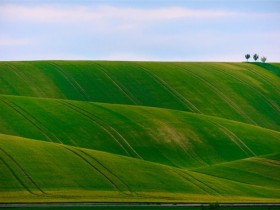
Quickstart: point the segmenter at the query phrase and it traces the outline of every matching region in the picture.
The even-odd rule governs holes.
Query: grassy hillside
[[[168,200],[172,201],[181,200],[198,199],[202,201],[208,201],[212,199],[233,201],[245,199],[252,200],[259,198],[259,201],[276,201],[279,196],[279,189],[274,186],[265,187],[254,185],[250,185],[238,182],[214,177],[190,171],[180,170],[175,168],[135,159],[92,150],[77,148],[54,143],[50,143],[26,139],[18,137],[4,135],[0,135],[0,148],[1,160],[0,169],[4,172],[4,176],[1,176],[1,183],[0,194],[7,193],[19,193],[11,201],[20,201],[23,194],[25,198],[40,201],[74,201],[96,199],[107,201],[113,199],[117,199],[127,201],[135,199],[153,201]],[[7,198],[1,196],[0,201],[6,201]],[[268,193],[270,198],[265,198]]]
[[[1,133],[48,141],[109,152],[151,161],[183,168],[213,164],[278,152],[280,145],[280,132],[274,131],[232,121],[196,114],[166,109],[120,105],[115,105],[73,101],[2,96],[0,100],[3,113],[0,121]]]
[[[200,168],[195,170],[195,171],[213,176],[237,181],[238,182],[245,183],[253,185],[258,185],[266,187],[279,187],[280,180],[279,176],[280,160],[280,153],[275,153],[277,154],[272,154],[258,157],[254,157],[236,161],[220,164],[213,166]]]
[[[278,130],[280,129],[280,84],[278,76],[263,68],[253,64],[242,63],[186,63],[164,62],[130,62],[86,61],[38,61],[34,62],[0,62],[1,85],[0,94],[80,100],[121,104],[127,104],[167,108],[211,115],[248,123]],[[277,69],[277,64],[269,64]]]
[[[72,201],[139,202],[280,202],[280,196],[280,156],[280,91],[279,64],[241,63],[191,63],[169,62],[119,62],[97,61],[28,61],[24,62],[0,62],[0,202],[68,202]]]
[[[270,63],[254,63],[254,64],[263,68],[273,73],[278,76],[280,76],[280,64],[278,63],[268,64]]]

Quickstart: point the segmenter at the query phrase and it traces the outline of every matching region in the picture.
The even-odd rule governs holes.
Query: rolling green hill
[[[195,167],[229,161],[278,152],[280,147],[280,132],[270,130],[255,126],[208,116],[167,109],[134,106],[93,103],[62,100],[27,98],[21,97],[1,96],[0,101],[2,109],[1,133],[54,142],[85,148],[93,149],[160,163],[183,168]]]
[[[36,62],[0,62],[1,88],[1,94],[37,97],[90,101],[118,104],[126,104],[166,108],[192,112],[221,117],[274,129],[280,130],[280,84],[278,76],[256,65],[244,63],[198,63],[144,62],[131,62],[55,61],[38,61]],[[280,68],[274,63],[274,68]]]
[[[29,62],[0,62],[0,105],[1,109],[0,126],[0,202],[71,202],[75,201],[182,202],[280,202],[280,181],[278,177],[280,173],[280,91],[279,64],[223,63],[138,62],[78,61],[31,61]]]

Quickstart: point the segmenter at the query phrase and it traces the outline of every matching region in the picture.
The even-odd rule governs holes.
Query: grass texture
[[[25,62],[0,62],[0,174],[0,202],[5,203],[28,202],[256,202],[280,203],[280,95],[279,64],[243,63],[194,63],[172,62],[125,62],[91,61],[29,61]]]

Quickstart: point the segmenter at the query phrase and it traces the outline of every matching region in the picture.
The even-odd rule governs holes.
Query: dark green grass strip
[[[12,70],[12,71],[21,81],[22,82],[27,86],[25,87],[30,87],[30,89],[35,93],[39,95],[37,96],[46,97],[47,97],[47,94],[43,93],[45,92],[39,91],[38,91],[36,87],[32,85],[30,85],[30,80],[28,76],[28,75],[25,74],[24,71],[20,71],[20,69],[19,69],[14,65],[12,64],[14,63],[6,63],[6,66],[8,66],[8,68]]]
[[[51,65],[55,67],[55,68],[69,84],[75,89],[83,96],[85,100],[90,100],[91,98],[82,87],[75,79],[70,76],[60,67],[56,64],[52,62],[50,62]]]
[[[159,77],[155,74],[150,71],[149,70],[138,63],[138,66],[140,66],[140,68],[153,78],[155,82],[156,82],[169,92],[172,95],[176,98],[183,104],[186,106],[187,110],[189,110],[193,112],[200,113],[202,112],[197,108],[197,107],[181,94],[173,88],[165,81],[161,78]]]
[[[278,66],[271,64],[267,63],[253,62],[250,64],[256,65],[265,69],[280,77],[280,68]]]
[[[96,69],[98,70],[104,74],[119,90],[127,96],[127,98],[129,98],[132,103],[136,105],[140,105],[142,104],[130,91],[115,78],[113,78],[111,74],[110,76],[108,71],[105,70],[107,69],[103,67],[100,63],[96,63],[96,64],[99,68]]]

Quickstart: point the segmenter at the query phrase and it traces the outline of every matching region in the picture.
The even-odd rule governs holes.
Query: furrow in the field
[[[21,178],[22,176],[20,177],[18,176],[12,167],[12,164],[6,162],[2,157],[1,155],[0,158],[1,161],[4,165],[9,171],[20,185],[28,192],[31,194],[37,195],[37,194],[32,192],[29,188],[24,182]]]
[[[35,87],[31,85],[30,86],[30,81],[28,80],[28,76],[27,76],[21,71],[16,68],[16,66],[15,66],[10,63],[8,64],[7,62],[6,66],[10,69],[12,70],[12,71],[26,86],[31,88],[31,90],[39,96],[44,96],[41,91],[37,91],[39,90]]]
[[[256,155],[244,142],[231,131],[227,128],[221,125],[220,123],[214,122],[210,120],[209,122],[210,122],[220,129],[225,135],[241,149],[248,157],[256,156]]]
[[[196,113],[201,113],[201,111],[189,100],[177,91],[172,87],[165,81],[153,73],[148,69],[139,64],[138,65],[139,67],[154,79],[155,83],[156,82],[165,89],[172,95],[176,98],[182,103],[186,106],[187,110],[189,110]]]
[[[48,139],[51,141],[55,140],[60,143],[63,144],[63,142],[50,130],[34,116],[29,112],[25,109],[15,103],[11,101],[5,97],[6,102],[12,106],[10,107],[14,107],[23,115],[21,116],[25,116],[25,119],[30,120],[28,121],[33,122],[33,126],[34,125],[42,131],[45,135],[46,136],[48,136]],[[0,97],[1,99],[1,95]]]
[[[78,150],[76,150],[73,148],[70,149],[70,147],[63,146],[63,148],[64,148],[73,154],[77,157],[81,159],[89,165],[90,165],[92,169],[99,173],[102,177],[108,181],[116,191],[122,192],[122,191],[119,187],[119,186],[115,184],[113,180],[107,175],[103,172],[90,161],[78,152]]]
[[[217,195],[221,195],[217,190],[208,184],[203,181],[199,179],[199,176],[195,176],[195,173],[194,175],[189,172],[185,170],[183,171],[181,171],[185,174],[190,177],[198,183],[199,183],[202,188],[206,188],[206,189],[209,193]]]
[[[136,118],[130,118],[125,115],[121,112],[113,111],[115,110],[111,108],[99,104],[97,103],[93,105],[103,110],[106,112],[115,116],[118,116],[119,119],[122,119],[127,122],[130,122],[130,124],[134,129],[134,131],[136,131],[140,133],[145,133],[145,131],[149,137],[150,135],[152,139],[158,139],[160,140],[158,136],[153,132],[150,130],[153,128],[148,128],[146,124],[146,127],[145,124],[139,123],[140,122],[134,119]],[[191,159],[195,160],[199,162],[203,165],[209,165],[199,156],[193,152],[187,151],[180,143],[179,147],[184,151],[185,155]],[[160,147],[158,147],[154,144],[150,144],[149,147],[158,152],[154,153],[157,154],[161,156],[168,162],[168,165],[177,166],[178,168],[178,164],[175,164],[165,153],[160,150]]]
[[[123,145],[110,130],[111,129],[107,129],[109,128],[105,126],[94,118],[90,113],[90,115],[84,110],[79,107],[73,105],[73,104],[65,102],[66,101],[62,101],[58,102],[60,103],[65,106],[66,106],[72,110],[76,111],[77,112],[88,119],[100,128],[112,138],[122,149],[128,156],[131,156],[131,154],[127,151]]]
[[[176,173],[177,174],[188,182],[191,183],[198,188],[208,195],[211,195],[211,191],[210,193],[208,188],[206,189],[205,190],[205,186],[201,184],[202,183],[197,181],[197,180],[190,176],[189,175],[188,173],[184,173],[183,171],[178,171],[180,170],[176,171],[174,169],[174,173]]]
[[[126,97],[130,99],[132,103],[136,105],[140,105],[142,104],[130,91],[115,78],[112,78],[112,76],[110,76],[108,71],[106,71],[106,69],[100,64],[95,64],[99,67],[95,69],[103,73],[117,88],[125,95],[126,95]]]
[[[27,191],[35,195],[38,195],[38,190],[40,193],[41,194],[47,194],[41,188],[34,180],[25,170],[17,160],[13,157],[6,151],[2,148],[0,146],[0,149],[1,153],[5,155],[8,158],[9,162],[12,162],[12,165],[16,167],[18,172],[22,175],[21,176],[17,176],[13,169],[9,165],[9,164],[2,159],[2,160],[5,164],[10,170],[15,177],[22,185]],[[23,183],[22,179],[28,180],[29,185],[31,184],[31,186],[29,186]]]
[[[32,117],[19,107],[17,106],[16,105],[5,98],[1,96],[0,95],[0,99],[3,103],[7,104],[5,105],[7,106],[13,110],[21,116],[27,121],[30,123],[39,130],[42,135],[46,137],[49,141],[53,141],[51,137],[50,137],[48,133],[47,133],[41,128],[36,121],[34,123],[34,119]]]
[[[275,84],[271,82],[270,78],[268,77],[264,74],[259,73],[257,70],[252,70],[252,69],[248,67],[246,68],[245,69],[245,70],[255,75],[261,79],[263,81],[273,87],[274,87],[274,89],[278,92],[276,93],[280,94],[280,90]]]
[[[118,141],[120,145],[122,145],[123,150],[125,148],[126,148],[125,150],[127,154],[131,154],[129,155],[133,157],[139,157],[137,158],[143,159],[129,143],[117,130],[103,121],[102,119],[91,112],[88,111],[80,107],[68,102],[65,101],[61,103],[63,103],[74,108],[73,110],[77,111],[85,116],[89,119],[93,120],[101,126],[109,133],[110,133],[113,138]],[[116,139],[116,135],[118,138],[119,140]]]
[[[82,110],[81,109],[76,107],[77,106],[72,106],[72,104],[71,103],[67,103],[63,101],[60,101],[58,102],[72,110],[76,111],[77,112],[88,119],[93,123],[103,130],[106,133],[117,143],[128,156],[132,156],[130,154],[120,142],[104,125],[96,121],[96,119],[92,117],[93,116],[87,114]]]
[[[237,113],[245,119],[252,123],[252,124],[257,125],[257,123],[252,119],[243,111],[241,107],[240,107],[233,101],[228,97],[221,91],[217,88],[211,83],[207,81],[203,78],[197,74],[189,68],[183,67],[175,64],[173,64],[177,66],[180,71],[185,73],[186,75],[186,71],[192,75],[195,78],[203,83],[207,86],[209,87],[209,89],[223,100]]]
[[[114,180],[114,183],[119,186],[120,190],[122,188],[124,188],[126,192],[132,193],[132,191],[128,185],[118,176],[111,170],[102,163],[96,158],[89,153],[84,150],[79,150],[79,152],[90,158],[94,163],[94,165],[100,169],[100,170],[104,171],[104,174],[109,174],[106,176],[111,177],[112,180]]]
[[[224,74],[246,86],[246,87],[250,89],[254,92],[257,94],[255,95],[260,95],[272,109],[274,109],[279,116],[280,114],[280,107],[273,101],[267,97],[255,87],[251,85],[247,82],[245,80],[241,79],[243,77],[239,77],[235,76],[231,73],[228,72],[230,71],[224,71],[226,70],[222,69],[215,67],[217,68],[211,68],[211,70],[216,71],[222,72]]]
[[[63,70],[64,69],[60,67],[60,66],[53,62],[50,62],[50,63],[61,75],[67,82],[83,96],[85,100],[90,100],[91,98],[78,82],[72,77]]]

